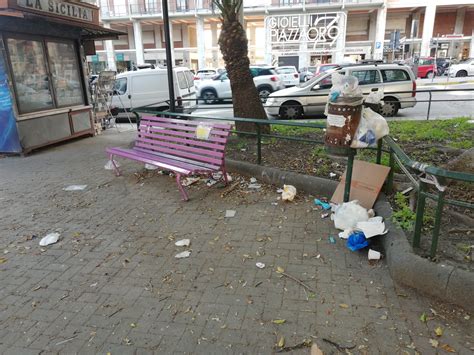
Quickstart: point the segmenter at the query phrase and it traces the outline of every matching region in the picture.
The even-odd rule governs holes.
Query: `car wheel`
[[[382,116],[387,117],[391,117],[395,116],[398,112],[399,108],[399,103],[396,99],[392,98],[387,98],[383,100],[385,102],[381,106],[379,110],[379,112]]]
[[[433,72],[429,71],[431,72],[428,72],[426,77],[430,79],[434,78],[434,76],[435,76]]]
[[[204,90],[201,95],[202,99],[205,104],[212,104],[216,102],[217,101],[217,97],[216,93],[212,90]]]
[[[301,105],[297,102],[287,102],[282,105],[279,111],[279,115],[281,119],[289,120],[301,118],[303,114],[303,109]]]
[[[265,87],[258,89],[258,93],[262,102],[264,103],[266,102],[268,97],[272,92],[269,88]]]
[[[461,70],[456,73],[456,77],[466,77],[467,75],[467,71],[463,70]]]

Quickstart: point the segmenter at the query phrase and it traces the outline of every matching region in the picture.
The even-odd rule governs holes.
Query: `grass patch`
[[[413,231],[416,217],[416,213],[412,211],[409,206],[409,197],[405,196],[401,193],[397,192],[394,198],[395,206],[395,210],[392,215],[392,219],[394,223],[398,224],[401,228],[407,231]],[[434,212],[426,206],[425,211],[423,218],[423,225],[425,229],[431,227],[434,223]]]

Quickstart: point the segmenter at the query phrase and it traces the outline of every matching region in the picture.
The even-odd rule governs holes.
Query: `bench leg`
[[[120,169],[117,167],[113,158],[113,154],[110,154],[109,158],[112,163],[112,165],[113,165],[116,176],[120,176],[121,174]]]
[[[182,200],[184,201],[188,201],[189,199],[185,189],[184,188],[181,183],[181,174],[176,174],[176,181],[178,185],[178,187],[180,191],[182,196]]]
[[[225,167],[223,166],[221,170],[223,174],[223,176],[224,184],[227,186],[228,185],[228,181],[227,174]]]

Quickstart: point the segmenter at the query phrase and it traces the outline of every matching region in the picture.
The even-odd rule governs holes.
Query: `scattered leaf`
[[[423,312],[420,317],[421,318],[419,318],[421,322],[426,323],[427,321],[427,317],[426,313]]]
[[[447,344],[443,344],[439,347],[446,351],[451,353],[455,353],[456,351],[456,350]]]
[[[469,317],[471,316],[468,315],[464,316],[465,321],[466,320],[469,320],[471,318]]]
[[[343,303],[339,304],[340,307],[345,309],[349,308],[349,305],[345,304],[346,303]]]
[[[279,348],[283,348],[285,345],[285,339],[282,335],[279,340],[277,345]]]
[[[6,263],[8,259],[4,258],[0,258],[0,264],[2,264]]]
[[[388,316],[387,318],[387,315],[383,315],[379,318],[382,320],[387,320]]]
[[[435,331],[436,336],[441,337],[443,335],[443,331],[441,327],[437,326],[439,327],[435,328],[434,333]]]
[[[285,270],[281,267],[277,267],[277,271],[275,272],[279,273],[283,273]]]
[[[280,325],[281,324],[285,323],[287,321],[284,319],[274,319],[276,320],[272,320],[272,323]]]
[[[430,343],[432,347],[437,348],[439,344],[438,340],[434,339],[429,339],[429,343]]]

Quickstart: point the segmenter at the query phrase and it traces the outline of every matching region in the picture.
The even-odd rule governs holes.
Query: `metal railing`
[[[377,148],[368,148],[376,151],[376,163],[381,165],[383,153],[389,154],[389,165],[391,169],[385,182],[385,190],[388,194],[392,193],[393,188],[394,170],[397,165],[410,180],[418,194],[415,214],[416,216],[413,237],[413,247],[419,248],[427,198],[436,201],[436,207],[430,253],[431,258],[435,258],[439,238],[443,209],[446,204],[470,209],[474,209],[474,204],[469,201],[460,201],[446,198],[446,189],[443,185],[450,179],[474,184],[474,174],[451,171],[422,163],[411,159],[395,142],[392,137],[387,136],[378,141]],[[256,164],[262,164],[262,139],[278,139],[323,145],[325,141],[304,137],[262,133],[262,126],[284,126],[304,128],[312,128],[316,130],[322,130],[326,128],[326,123],[275,120],[271,119],[267,120],[243,118],[235,117],[231,118],[207,117],[178,113],[164,112],[158,112],[148,108],[140,108],[133,111],[137,113],[141,113],[196,120],[214,120],[255,124],[256,132],[244,132],[235,130],[231,131],[236,134],[256,137],[257,159]],[[352,162],[356,151],[352,149],[348,156],[348,172],[344,192],[344,201],[349,201],[351,181],[349,172],[352,168]],[[434,183],[437,193],[430,192],[429,185]]]

